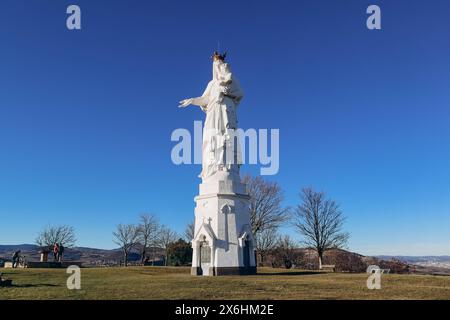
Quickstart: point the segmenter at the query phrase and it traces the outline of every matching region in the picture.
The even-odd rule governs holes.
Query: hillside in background
[[[121,249],[115,249],[111,250],[91,248],[81,247],[76,247],[72,248],[67,248],[64,252],[64,261],[73,261],[82,262],[84,266],[118,265],[123,259],[123,253]],[[0,245],[0,260],[10,261],[14,252],[21,249],[21,255],[25,257],[29,261],[39,261],[40,257],[40,250],[39,246],[30,244],[23,244],[19,245]],[[131,263],[140,261],[140,256],[139,252],[140,248],[136,248],[129,256],[129,260]],[[151,254],[156,260],[160,260],[162,258],[163,254],[159,248],[151,248]],[[49,260],[54,259],[50,253]]]
[[[393,259],[397,259],[404,262],[416,265],[427,266],[432,266],[439,267],[450,268],[450,256],[378,256],[376,257],[382,259],[386,260]]]
[[[416,273],[432,274],[441,275],[450,275],[450,256],[377,256],[377,258],[385,260],[390,260],[395,259],[403,262],[414,267]]]

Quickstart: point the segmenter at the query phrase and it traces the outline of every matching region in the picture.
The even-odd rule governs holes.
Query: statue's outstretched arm
[[[207,86],[207,87],[202,95],[203,96],[193,98],[185,99],[181,101],[179,107],[186,107],[190,105],[193,105],[200,106],[204,112],[205,111],[209,102],[209,97],[211,89],[212,83],[212,81],[210,81]]]

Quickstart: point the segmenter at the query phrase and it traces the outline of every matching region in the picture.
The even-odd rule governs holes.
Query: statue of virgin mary
[[[206,114],[206,118],[203,129],[202,162],[202,170],[200,177],[204,180],[212,176],[219,171],[224,171],[229,172],[234,175],[239,175],[240,156],[238,150],[239,142],[235,140],[236,136],[237,122],[237,107],[243,97],[243,92],[238,81],[231,71],[229,64],[225,62],[226,53],[222,54],[215,52],[212,57],[213,61],[213,75],[212,79],[208,84],[202,96],[199,97],[182,100],[179,107],[183,108],[192,105],[199,106]]]

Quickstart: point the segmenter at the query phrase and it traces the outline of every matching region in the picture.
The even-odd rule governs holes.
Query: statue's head
[[[219,52],[215,51],[214,52],[211,58],[214,60],[212,61],[219,61],[224,62],[226,57],[227,53],[225,52],[221,54]]]
[[[225,59],[227,54],[225,51],[222,55],[216,51],[214,51],[214,52],[211,58],[212,58],[213,62],[212,66],[213,68],[213,79],[223,81],[226,77],[226,75],[230,73],[229,66],[225,61]]]

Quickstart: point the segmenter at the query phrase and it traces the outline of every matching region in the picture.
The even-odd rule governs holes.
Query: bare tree
[[[273,228],[277,228],[290,218],[290,212],[289,208],[285,208],[281,205],[284,199],[284,194],[283,192],[277,183],[266,181],[260,177],[244,176],[243,181],[247,186],[247,190],[250,196],[250,215],[253,234],[256,236],[258,232]]]
[[[171,243],[175,242],[178,238],[178,234],[166,226],[162,226],[161,229],[158,239],[159,246],[164,249],[165,253],[165,264],[167,267],[168,254],[168,250]]]
[[[186,227],[184,234],[185,238],[187,242],[191,242],[193,240],[195,231],[195,221],[191,221]]]
[[[270,228],[257,233],[255,237],[257,252],[260,258],[260,263],[264,263],[266,255],[273,249],[277,246],[278,235],[277,228]]]
[[[124,256],[124,265],[127,266],[129,253],[136,245],[138,241],[139,234],[138,227],[132,224],[119,224],[116,231],[113,234],[115,238],[113,241],[122,248]]]
[[[297,208],[295,212],[295,220],[294,224],[300,233],[304,238],[305,245],[315,249],[318,255],[319,263],[319,269],[321,269],[324,252],[330,249],[342,248],[347,243],[349,236],[348,232],[343,232],[342,228],[345,218],[339,208],[339,205],[333,200],[325,198],[325,193],[315,191],[311,188],[303,188],[300,195],[302,202]]]
[[[160,225],[158,220],[156,216],[152,214],[140,214],[140,223],[138,226],[138,241],[142,244],[141,259],[141,263],[143,264],[145,260],[148,246],[154,245],[158,238],[159,233],[160,229]]]
[[[297,264],[300,254],[296,252],[297,243],[288,235],[283,235],[285,236],[281,236],[277,239],[276,250],[278,254],[278,259],[282,261],[284,266],[288,269],[292,267],[294,263]]]
[[[76,241],[75,232],[73,227],[66,225],[61,225],[59,226],[47,226],[41,231],[39,233],[35,241],[36,244],[41,247],[42,250],[50,250],[56,244],[61,244],[65,247],[73,247]]]

